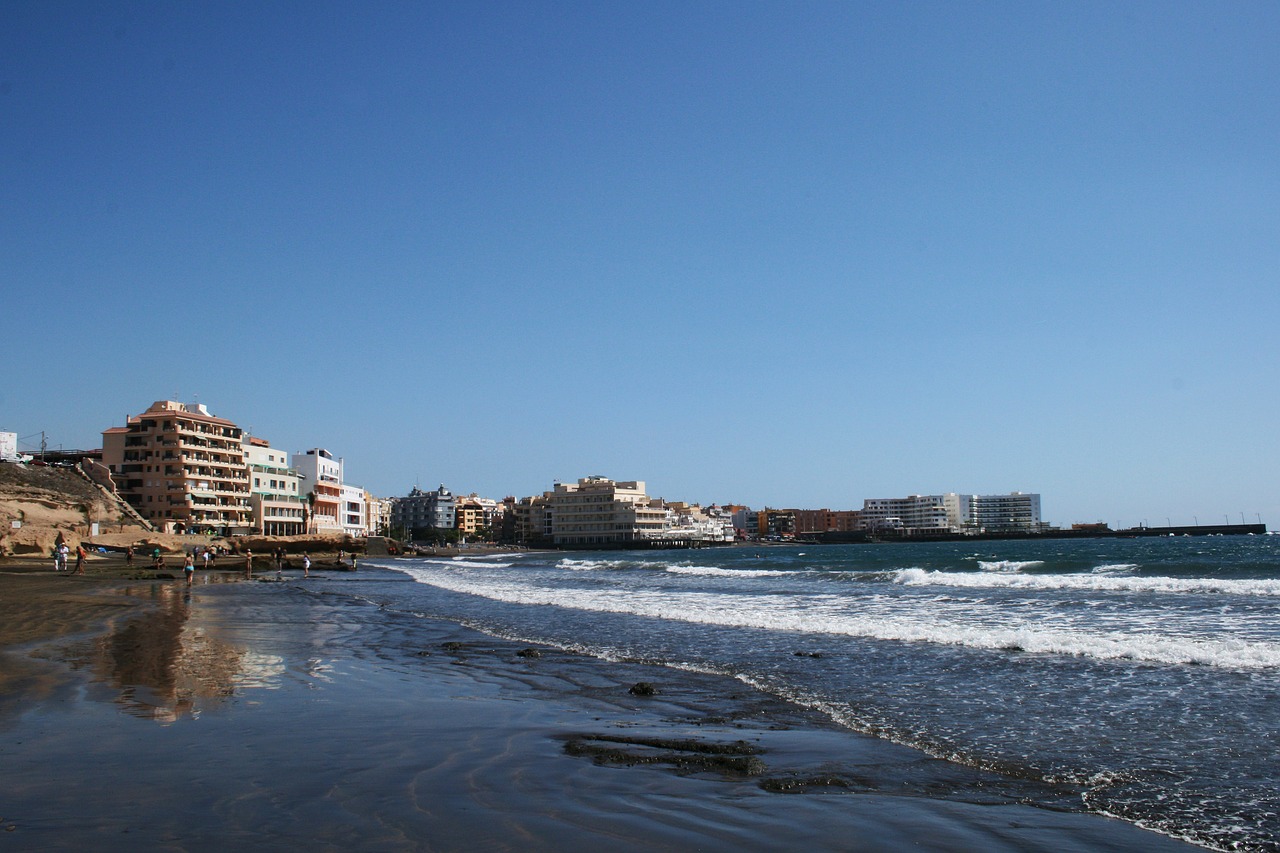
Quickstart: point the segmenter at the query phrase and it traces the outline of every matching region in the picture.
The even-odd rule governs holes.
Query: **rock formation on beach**
[[[102,536],[126,534],[130,541],[151,534],[136,523],[111,495],[74,469],[30,466],[0,463],[0,555],[40,555],[49,553],[60,535],[73,546],[82,542],[89,542],[93,524],[97,524]]]

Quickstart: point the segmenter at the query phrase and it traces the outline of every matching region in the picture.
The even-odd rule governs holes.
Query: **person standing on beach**
[[[308,554],[304,553],[302,560],[304,571],[304,577],[309,577],[309,570],[311,565],[311,561]]]
[[[210,548],[206,546],[202,554],[203,561],[206,572],[210,567],[212,552]]]
[[[133,563],[133,557],[134,553],[131,545],[126,547],[125,551],[126,565],[128,567],[132,567]]]
[[[152,568],[158,570],[163,568],[163,560],[162,560],[160,548],[157,546],[153,548],[152,555]]]
[[[194,563],[194,557],[192,554],[188,554],[185,559],[184,564],[184,570],[187,586],[192,586],[195,568]]]
[[[245,555],[245,565],[246,579],[252,579],[252,551],[247,548]]]
[[[55,563],[57,571],[66,571],[69,549],[65,542],[58,544],[56,551]]]
[[[84,574],[85,561],[87,556],[82,543],[77,546],[76,552],[77,557],[75,574],[80,575]]]

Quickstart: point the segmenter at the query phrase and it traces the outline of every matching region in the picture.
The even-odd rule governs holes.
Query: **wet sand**
[[[0,808],[0,850],[293,850],[903,850],[1195,850],[1115,820],[1075,812],[1076,792],[961,768],[836,727],[823,718],[725,678],[587,658],[552,649],[531,649],[450,624],[384,608],[360,591],[368,571],[266,583],[218,582],[235,576],[200,573],[193,589],[178,581],[6,573],[0,565],[0,743],[5,769]],[[657,696],[634,696],[628,689],[640,681],[656,686]]]

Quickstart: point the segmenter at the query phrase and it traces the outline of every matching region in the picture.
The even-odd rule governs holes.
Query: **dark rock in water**
[[[440,644],[442,648],[448,651],[459,651],[463,648],[463,644],[461,642],[451,641]]]
[[[432,656],[432,652],[428,650],[420,650],[415,653],[415,655],[421,657],[425,657]]]
[[[800,778],[794,777],[775,777],[762,780],[758,785],[764,790],[776,793],[805,793],[815,789],[830,788],[848,789],[852,787],[849,781],[840,777],[831,775]]]
[[[628,691],[631,695],[640,696],[653,696],[658,694],[657,689],[652,684],[645,682],[638,682],[630,687]]]
[[[821,658],[823,653],[817,652],[795,651],[793,656],[800,657]]]
[[[517,652],[517,656],[524,658],[539,658],[543,655],[539,650],[531,648],[527,648]]]
[[[633,737],[601,734],[572,736],[565,741],[565,752],[570,755],[589,757],[597,764],[612,766],[637,766],[659,764],[667,765],[681,775],[697,773],[714,773],[727,777],[758,776],[766,770],[764,762],[757,756],[762,750],[741,740],[730,743],[692,739]]]

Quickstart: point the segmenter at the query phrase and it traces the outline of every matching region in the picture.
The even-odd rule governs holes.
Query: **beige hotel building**
[[[103,432],[103,463],[109,468],[120,495],[159,530],[170,532],[210,532],[224,536],[253,531],[250,478],[244,450],[242,430],[234,423],[211,415],[203,404],[186,405],[175,401],[158,401],[140,415],[127,417],[126,426],[109,428]]]

